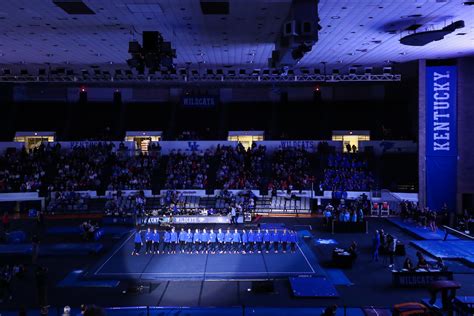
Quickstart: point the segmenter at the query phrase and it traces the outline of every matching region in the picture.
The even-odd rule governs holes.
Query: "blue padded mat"
[[[127,227],[113,226],[105,226],[102,228],[105,235],[114,235],[122,237],[123,236],[131,232],[133,230]]]
[[[319,316],[324,311],[324,307],[244,307],[246,308],[238,307],[152,307],[138,306],[136,307],[119,307],[105,308],[106,315],[111,316],[192,316],[203,316],[207,315],[214,316],[226,315],[235,316],[265,316],[269,315],[276,316]],[[343,308],[339,308],[336,313],[336,316],[366,316],[361,308],[346,308],[346,315]],[[56,307],[50,307],[48,314],[50,316],[62,316],[62,308]],[[19,311],[12,311],[0,310],[1,316],[17,316]],[[27,310],[27,315],[36,316],[40,316],[39,309]],[[71,315],[78,315],[80,311],[76,308],[72,308]]]
[[[325,269],[326,275],[327,275],[329,280],[335,285],[353,285],[353,283],[349,280],[344,272],[340,269],[339,269],[327,268],[329,269]]]
[[[46,231],[47,234],[54,235],[76,234],[81,234],[82,232],[82,230],[77,226],[55,226],[51,227],[48,227]]]
[[[338,298],[339,294],[331,281],[324,277],[290,277],[289,279],[293,295],[297,297],[308,297],[331,298]]]
[[[6,234],[7,243],[10,244],[18,244],[26,241],[26,236],[25,232],[21,231],[12,231]]]
[[[98,288],[96,287],[105,288],[113,288],[118,286],[120,282],[116,280],[87,280],[81,279],[83,271],[81,270],[76,270],[69,273],[66,277],[58,283],[57,287],[91,287]]]
[[[150,307],[149,314],[151,316],[157,316],[174,315],[178,316],[185,315],[193,315],[200,316],[213,315],[218,316],[225,315],[238,316],[242,316],[242,308],[238,307],[203,307],[199,308],[187,307]]]
[[[131,230],[130,228],[117,226],[105,226],[95,231],[95,239],[98,240],[102,235],[106,235],[115,236],[121,237],[129,233]],[[82,234],[82,230],[78,227],[74,226],[56,226],[47,228],[47,234],[52,235],[78,235]]]
[[[285,228],[285,224],[283,223],[261,223],[260,226],[261,229],[283,229]]]
[[[68,254],[75,255],[82,255],[101,252],[103,245],[99,243],[62,243],[60,244],[45,244],[40,246],[39,251],[39,256],[50,255],[64,255]],[[15,244],[11,245],[0,245],[0,254],[15,255],[26,255],[31,254],[32,248],[31,244]]]
[[[133,217],[103,217],[102,222],[102,224],[107,225],[135,225],[135,221]]]
[[[334,239],[327,239],[315,238],[314,240],[314,244],[318,246],[319,245],[336,245],[339,243]]]
[[[319,307],[310,307],[304,308],[300,307],[290,308],[268,307],[246,307],[244,315],[259,316],[266,316],[270,315],[275,316],[294,316],[292,315],[301,316],[318,316],[322,314],[325,308]],[[363,310],[359,308],[347,308],[345,314],[343,308],[339,308],[336,312],[336,316],[365,316]]]
[[[18,310],[13,311],[9,310],[0,310],[0,314],[3,316],[18,316],[19,314]],[[31,316],[41,316],[39,307],[38,309],[31,309],[26,311],[26,315]],[[55,308],[49,309],[48,316],[57,316],[58,314]],[[72,314],[70,315],[74,315],[76,314]]]
[[[73,255],[84,254],[97,253],[101,251],[103,247],[103,245],[99,243],[63,243],[59,244],[55,244],[45,245],[40,246],[40,255],[44,255],[73,254]]]
[[[297,231],[296,232],[298,237],[301,238],[307,237],[311,238],[312,237],[312,233],[308,230],[299,230]]]
[[[419,227],[415,223],[411,222],[405,222],[398,218],[388,218],[388,221],[397,226],[413,234],[421,239],[430,240],[443,240],[445,236],[445,232],[441,227],[437,232],[433,232],[428,228]],[[459,238],[448,234],[448,240],[458,240]]]
[[[148,310],[149,309],[145,306],[137,306],[133,307],[119,307],[107,308],[105,309],[106,315],[111,316],[147,316]]]
[[[444,259],[451,259],[462,260],[466,262],[471,265],[474,265],[474,241],[462,240],[451,240],[446,241],[434,240],[424,240],[420,241],[411,241],[411,244],[435,257],[440,257]]]

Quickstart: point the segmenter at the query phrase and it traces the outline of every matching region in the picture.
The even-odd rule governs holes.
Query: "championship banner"
[[[426,204],[431,209],[439,211],[446,202],[450,211],[455,211],[456,203],[457,129],[457,71],[456,66],[427,66],[426,69]]]
[[[217,106],[218,102],[218,98],[214,96],[183,96],[181,100],[181,103],[183,107],[194,108],[213,108]]]

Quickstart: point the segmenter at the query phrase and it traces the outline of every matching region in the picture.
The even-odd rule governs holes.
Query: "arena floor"
[[[300,251],[294,254],[212,255],[163,255],[131,257],[132,241],[128,237],[116,239],[108,235],[103,240],[105,253],[75,256],[64,255],[40,257],[40,263],[49,268],[48,282],[49,286],[48,296],[51,306],[78,306],[84,303],[96,303],[99,296],[103,306],[206,306],[226,307],[230,306],[319,307],[335,304],[339,306],[356,307],[366,306],[389,307],[401,302],[417,301],[430,295],[425,288],[399,288],[392,286],[392,280],[387,258],[383,257],[379,262],[372,262],[372,237],[375,230],[383,228],[386,233],[394,234],[407,245],[407,255],[414,259],[417,250],[411,243],[419,238],[384,219],[369,219],[369,233],[348,233],[332,234],[322,229],[320,218],[261,218],[260,223],[282,224],[291,229],[307,229],[311,234],[311,238],[300,238]],[[300,271],[312,272],[311,268],[330,277],[339,294],[339,298],[295,298],[291,292],[288,278],[271,276],[274,291],[267,293],[258,293],[252,289],[258,281],[267,278],[267,271],[283,272],[289,276]],[[37,304],[34,270],[30,269],[23,280],[17,280],[13,286],[13,300],[3,302],[3,310],[16,309],[21,306],[33,307]],[[331,264],[333,247],[347,247],[355,240],[359,246],[359,256],[352,269],[336,270],[335,278]],[[458,295],[474,296],[474,269],[456,260],[444,261],[454,273],[454,279],[462,284]],[[0,256],[0,262],[24,262],[28,267],[29,257],[19,256]],[[92,278],[88,281],[74,280],[71,275],[74,271],[82,271]],[[151,286],[148,291],[132,293],[129,288],[145,283]],[[198,277],[190,278],[178,273],[186,267],[189,272],[198,273]],[[146,277],[145,271],[152,273],[161,272],[171,273],[160,277]],[[239,277],[225,276],[221,273],[211,278],[208,272],[230,272]],[[59,241],[55,235],[45,238],[43,245]],[[50,221],[49,226],[63,226],[68,223]],[[396,265],[401,266],[404,257],[396,257]],[[243,272],[254,272],[255,282]],[[31,222],[23,221],[12,225],[27,225]],[[268,265],[266,269],[256,267],[264,263]],[[238,262],[239,270],[233,269]],[[141,283],[143,277],[149,278]],[[113,276],[106,273],[118,273]]]
[[[303,275],[320,275],[321,271],[312,251],[304,241],[299,242],[294,253],[289,252],[285,253],[279,252],[244,254],[167,254],[144,255],[144,248],[139,256],[132,256],[131,252],[134,246],[132,235],[126,237],[117,247],[103,257],[96,266],[89,270],[87,277],[93,278],[126,279],[157,280],[179,280],[183,279],[198,280],[262,280],[273,278]]]

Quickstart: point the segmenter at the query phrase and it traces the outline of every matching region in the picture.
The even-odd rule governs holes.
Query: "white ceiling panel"
[[[259,68],[265,68],[291,4],[291,0],[230,0],[230,15],[203,15],[198,0],[87,0],[83,1],[97,14],[91,15],[69,15],[54,4],[52,0],[2,0],[0,10],[0,64],[65,64],[83,66],[106,64],[124,64],[128,57],[128,42],[133,39],[141,39],[141,32],[159,30],[166,40],[171,42],[177,53],[176,63],[180,66],[189,64],[203,68],[229,66]],[[332,68],[340,68],[352,65],[381,65],[387,61],[402,62],[424,58],[443,58],[474,55],[474,6],[464,6],[463,1],[441,0],[321,0],[319,6],[322,29],[319,33],[319,40],[310,52],[298,64],[302,67],[320,67],[323,61]],[[447,36],[443,40],[420,47],[403,46],[399,41],[400,37],[409,33],[403,29],[413,24],[422,24],[418,30],[437,29],[457,20],[464,20],[466,26]]]

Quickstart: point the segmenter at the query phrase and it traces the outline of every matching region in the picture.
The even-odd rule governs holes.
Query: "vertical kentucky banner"
[[[457,150],[457,77],[457,71],[456,66],[427,66],[426,71],[426,203],[429,209],[440,210],[445,202],[450,211],[455,211],[456,204]]]

